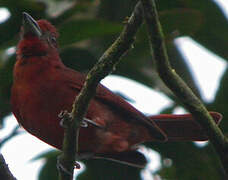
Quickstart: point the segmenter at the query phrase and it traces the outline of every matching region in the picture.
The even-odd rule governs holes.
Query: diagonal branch
[[[7,136],[0,141],[0,150],[4,144],[12,138],[17,135],[21,133],[22,132],[18,131],[20,127],[21,126],[17,125],[8,136]]]
[[[176,73],[174,69],[170,65],[165,44],[164,37],[160,23],[154,0],[141,0],[143,6],[145,19],[146,21],[148,30],[152,56],[154,56],[158,73],[161,78],[165,83],[181,101],[189,112],[191,112],[193,116],[200,124],[206,131],[208,135],[210,140],[219,156],[225,170],[228,175],[228,139],[224,136],[222,132],[219,128],[215,123],[212,118],[203,104],[194,94],[191,90],[185,83]]]
[[[3,180],[16,180],[16,179],[12,174],[9,169],[8,165],[6,163],[4,158],[2,154],[0,154],[0,179]]]
[[[73,170],[76,158],[76,152],[78,152],[78,138],[80,126],[82,120],[86,113],[90,100],[95,96],[96,88],[101,79],[102,79],[113,71],[115,67],[120,60],[123,55],[130,49],[134,41],[136,32],[142,23],[143,18],[142,15],[142,10],[140,4],[138,3],[135,8],[131,16],[128,20],[123,30],[120,35],[113,44],[109,47],[96,64],[91,70],[88,74],[86,80],[82,89],[80,93],[76,98],[73,104],[73,108],[70,114],[72,121],[68,121],[67,126],[65,129],[64,139],[63,146],[63,153],[59,160],[61,166],[59,175],[61,180],[68,180],[72,179]]]

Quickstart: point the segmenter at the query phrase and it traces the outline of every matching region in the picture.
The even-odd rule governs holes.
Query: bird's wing
[[[112,109],[123,114],[124,118],[123,119],[127,121],[131,120],[129,121],[143,125],[148,128],[148,129],[151,133],[152,136],[158,140],[162,141],[166,140],[166,136],[163,132],[156,124],[127,102],[124,99],[110,91],[109,89],[104,86],[100,84],[99,84],[96,91],[95,100],[99,101],[107,105]],[[68,82],[67,83],[70,88],[80,91],[83,86],[85,80],[85,76],[82,74],[78,72],[74,71],[70,69],[67,69],[67,71],[71,70],[74,75],[66,78]]]
[[[119,163],[128,165],[134,167],[141,168],[145,168],[147,161],[145,157],[141,152],[134,150],[131,151],[119,152],[118,153],[96,154],[91,158],[96,159],[103,159],[110,160],[115,162],[119,162]]]

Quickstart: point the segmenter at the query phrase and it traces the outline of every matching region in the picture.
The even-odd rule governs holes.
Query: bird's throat
[[[19,42],[17,52],[17,56],[18,56],[23,59],[37,56],[38,57],[47,55],[48,51],[47,52],[48,48],[41,40],[40,41],[37,37],[33,37],[35,38],[23,39]]]

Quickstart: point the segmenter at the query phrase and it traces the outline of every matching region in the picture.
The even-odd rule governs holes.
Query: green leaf
[[[31,161],[34,161],[39,160],[44,158],[45,159],[49,159],[50,158],[51,159],[57,157],[59,155],[60,155],[61,152],[56,150],[49,150],[51,151],[47,151],[40,154],[31,159]]]
[[[40,170],[38,179],[41,180],[47,180],[54,179],[58,179],[57,162],[57,158],[60,153],[59,151],[50,151],[43,153],[39,155],[36,157],[35,157],[30,161],[34,161],[36,160],[45,158],[45,162],[43,166],[42,166]]]
[[[95,64],[97,60],[94,56],[89,50],[80,48],[74,48],[70,47],[70,48],[63,49],[60,54],[60,56],[64,64],[68,67],[70,67],[76,70],[81,72],[85,72],[92,68],[94,64]]]
[[[13,73],[13,68],[15,61],[16,58],[15,55],[11,56],[8,59],[7,58],[3,64],[3,61],[0,67],[0,104],[0,123],[2,126],[2,122],[3,118],[11,112],[10,101],[10,90],[12,85]]]
[[[98,17],[104,18],[110,21],[118,22],[122,22],[125,18],[126,16],[130,16],[131,13],[134,8],[135,5],[137,1],[135,0],[108,0],[110,1],[105,0],[101,0],[101,2],[98,9]]]
[[[163,167],[159,174],[165,179],[173,178],[174,179],[181,179],[188,180],[197,179],[195,180],[207,179],[212,180],[217,179],[221,179],[225,178],[223,173],[217,156],[210,145],[203,148],[199,148],[190,142],[171,142],[169,143],[147,143],[147,147],[148,146],[152,148],[161,153],[162,159],[168,158],[172,160],[172,165],[168,168],[172,169],[165,169],[169,167],[166,167],[163,171]]]
[[[161,11],[159,14],[160,16],[161,25],[162,23],[163,30],[166,36],[171,36],[172,38],[172,33],[176,32],[179,35],[190,35],[195,33],[200,27],[201,26],[204,19],[203,15],[199,10],[184,8],[179,8],[175,9]]]
[[[192,31],[195,33],[185,34],[190,36],[199,43],[216,54],[226,59],[228,59],[227,43],[228,41],[228,26],[227,19],[221,9],[217,4],[216,1],[206,0],[199,0],[195,1],[189,0],[173,0],[171,1],[158,1],[158,5],[157,5],[160,13],[167,10],[169,11],[174,9],[185,8],[200,12],[200,21],[194,18],[192,19],[188,19],[187,23],[191,26],[193,23],[193,27],[195,23],[201,22],[199,28],[197,27],[196,31]],[[165,26],[164,22],[161,24]],[[192,29],[191,27],[189,28]]]
[[[96,38],[107,35],[112,35],[118,33],[122,29],[122,25],[117,24],[113,23],[100,19],[79,19],[77,20],[73,20],[65,23],[59,28],[60,36],[59,41],[61,48],[65,45],[71,44],[79,41],[86,40],[92,38]]]
[[[124,180],[128,179],[133,180],[139,180],[141,179],[140,174],[140,169],[131,167],[117,163],[109,161],[103,160],[95,160],[89,159],[91,160],[83,161],[84,162],[86,166],[86,170],[80,174],[79,175],[77,179],[78,180],[91,180],[89,179],[96,180]]]

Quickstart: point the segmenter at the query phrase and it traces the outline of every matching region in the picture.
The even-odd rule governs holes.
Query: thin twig
[[[16,179],[12,174],[9,169],[7,164],[6,163],[4,158],[2,154],[0,154],[0,179],[3,180],[16,180]]]
[[[141,0],[143,6],[145,19],[147,24],[151,48],[151,52],[154,57],[155,62],[158,73],[161,78],[165,83],[181,101],[189,112],[191,112],[193,116],[198,122],[206,131],[210,140],[217,152],[220,158],[224,168],[228,175],[228,139],[224,136],[222,132],[219,128],[215,123],[207,110],[203,104],[194,94],[184,81],[179,77],[175,71],[171,66],[169,61],[165,44],[164,35],[162,31],[162,28],[160,24],[159,19],[154,0]]]
[[[0,141],[0,148],[8,141],[15,136],[21,133],[19,130],[18,132],[19,126],[18,124],[12,131],[10,134]]]
[[[115,67],[123,55],[130,49],[135,38],[135,35],[143,20],[141,7],[138,2],[131,16],[128,20],[123,30],[120,35],[112,45],[106,51],[102,56],[97,63],[91,70],[88,74],[84,85],[80,93],[76,98],[73,104],[72,112],[70,113],[73,120],[72,123],[68,123],[67,127],[64,132],[63,153],[59,160],[59,161],[66,171],[60,170],[59,176],[61,180],[68,180],[72,179],[73,170],[76,158],[76,151],[77,153],[79,148],[78,145],[78,139],[80,124],[83,118],[86,113],[90,100],[95,96],[96,88],[101,79],[102,79],[113,71]]]

